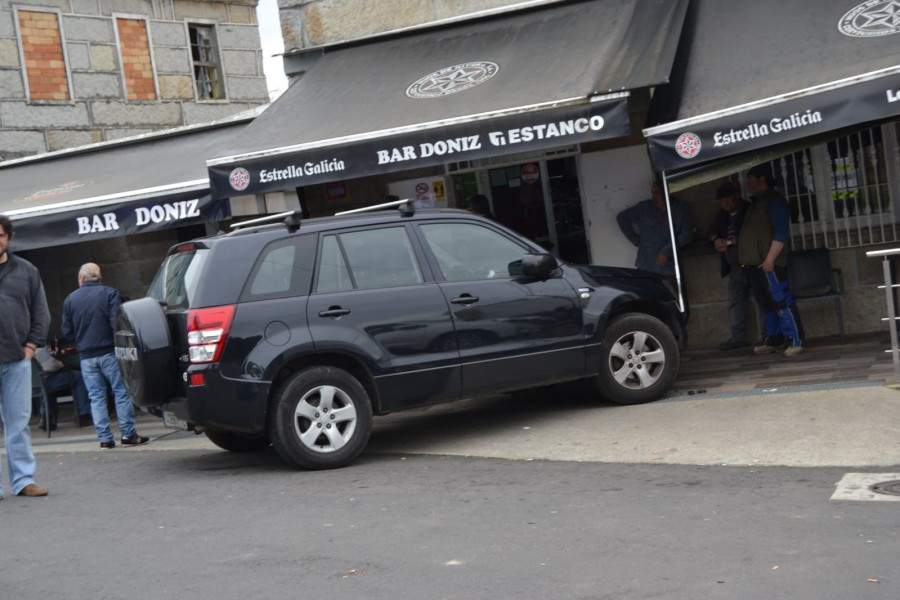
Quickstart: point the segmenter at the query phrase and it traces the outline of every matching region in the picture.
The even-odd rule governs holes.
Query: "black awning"
[[[204,160],[250,120],[246,117],[210,125],[190,127],[121,141],[100,144],[0,163],[0,187],[3,191],[0,212],[10,217],[15,223],[14,251],[116,236],[230,218],[228,202],[212,201],[209,192],[209,182]]]
[[[594,0],[545,3],[521,10],[444,23],[314,50],[321,56],[314,66],[208,164],[214,197],[282,189],[385,172],[527,151],[629,134],[626,94],[617,93],[667,82],[688,0]]]
[[[818,0],[814,4],[797,0],[732,0],[725,9],[718,0],[696,0],[691,4],[671,83],[664,94],[658,94],[651,109],[651,126],[644,130],[655,167],[660,170],[688,168],[704,162],[900,114],[900,5],[894,0]]]

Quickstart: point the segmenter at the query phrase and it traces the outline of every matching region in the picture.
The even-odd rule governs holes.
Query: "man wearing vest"
[[[788,285],[786,265],[788,252],[785,248],[789,233],[790,212],[786,200],[775,191],[773,176],[768,165],[762,164],[751,168],[747,175],[746,186],[754,201],[746,216],[738,242],[739,257],[755,300],[762,313],[766,336],[762,343],[754,348],[754,354],[774,353],[784,348],[784,356],[789,357],[801,354],[804,335],[799,313]]]

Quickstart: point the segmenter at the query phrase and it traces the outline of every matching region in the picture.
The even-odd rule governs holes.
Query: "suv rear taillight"
[[[191,363],[208,363],[218,361],[229,331],[235,309],[235,305],[227,305],[218,307],[190,310],[188,314],[187,329],[188,333],[189,357]]]

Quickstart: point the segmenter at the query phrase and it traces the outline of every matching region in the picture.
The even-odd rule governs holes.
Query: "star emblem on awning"
[[[867,28],[879,27],[894,28],[900,26],[900,2],[896,1],[890,1],[883,5],[872,10],[867,11],[860,14],[860,18],[866,20],[862,27]]]
[[[846,13],[839,21],[838,28],[841,33],[853,37],[874,37],[900,33],[900,0],[870,0],[858,5]]]
[[[485,82],[496,74],[499,70],[499,66],[495,63],[487,61],[476,61],[447,67],[424,76],[408,87],[406,93],[410,98],[432,98],[445,96],[463,91]]]

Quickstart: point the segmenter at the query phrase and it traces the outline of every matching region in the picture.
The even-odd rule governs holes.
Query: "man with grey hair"
[[[114,289],[102,284],[100,267],[94,263],[86,263],[80,269],[78,275],[79,287],[64,300],[62,322],[62,333],[64,337],[74,340],[80,357],[82,374],[91,402],[91,411],[101,450],[115,447],[107,404],[107,392],[109,387],[114,397],[122,445],[139,445],[149,442],[148,438],[140,436],[135,429],[133,404],[125,386],[114,352],[115,341],[114,337],[116,312],[121,304],[120,294]]]

